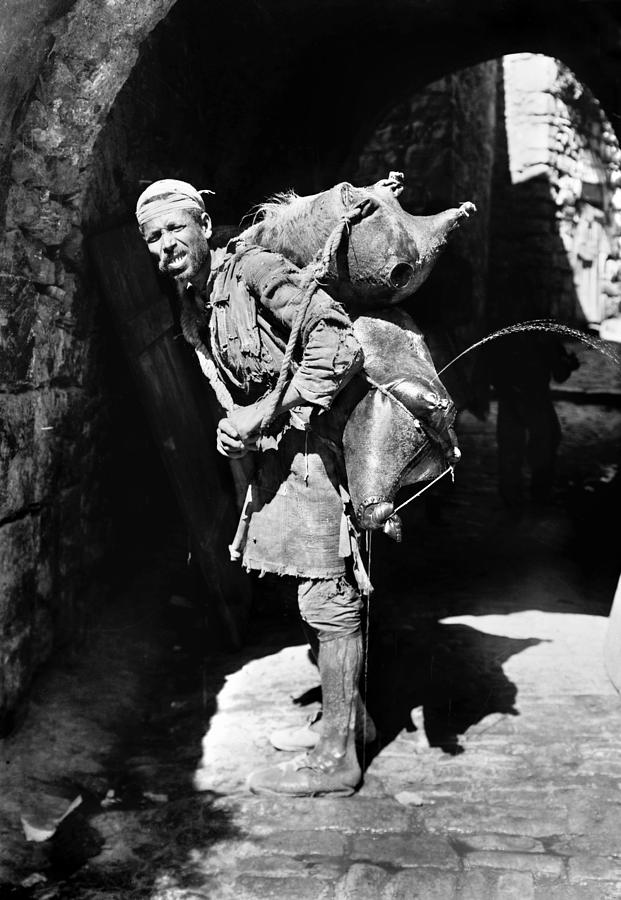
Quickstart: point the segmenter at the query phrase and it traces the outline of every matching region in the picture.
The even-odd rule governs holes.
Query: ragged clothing
[[[259,454],[258,474],[252,485],[248,524],[244,546],[239,548],[245,567],[251,570],[312,578],[324,578],[345,575],[345,558],[351,553],[339,485],[340,481],[339,462],[334,451],[325,445],[314,432],[290,428],[282,437],[277,448]]]
[[[207,288],[207,301],[209,345],[221,377],[237,403],[245,406],[258,399],[274,387],[279,374],[289,334],[295,321],[304,290],[301,271],[278,254],[232,240],[225,251],[215,258]],[[321,409],[329,409],[334,397],[354,373],[362,368],[363,356],[343,307],[319,288],[314,293],[303,320],[298,344],[293,357],[293,382],[304,399]]]
[[[258,453],[257,475],[251,487],[252,500],[244,514],[248,517],[235,550],[249,570],[287,574],[309,579],[344,578],[347,558],[351,553],[351,533],[345,520],[343,503],[344,469],[338,441],[328,440],[316,433],[314,422],[321,418],[321,432],[338,435],[339,427],[330,427],[336,414],[330,411],[335,397],[363,366],[363,355],[345,310],[320,288],[313,295],[301,326],[299,344],[293,358],[292,383],[310,406],[278,419],[281,433],[272,448]],[[265,395],[276,383],[290,331],[295,321],[304,289],[300,271],[280,255],[234,241],[214,258],[205,300],[208,344],[219,374],[235,401],[244,407]]]
[[[347,575],[329,579],[298,579],[298,605],[301,617],[317,634],[320,644],[339,638],[356,636],[360,633],[361,623],[362,599],[351,576]]]

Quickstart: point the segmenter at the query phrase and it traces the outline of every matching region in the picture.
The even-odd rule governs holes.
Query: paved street
[[[617,578],[619,493],[611,474],[618,460],[621,425],[619,408],[557,404],[565,432],[555,502],[514,518],[498,505],[495,486],[494,411],[485,424],[466,414],[459,425],[464,459],[454,486],[444,485],[431,505],[416,501],[405,513],[405,542],[397,547],[378,535],[373,546],[373,577],[377,590],[371,602],[367,677],[368,703],[381,737],[365,754],[365,786],[351,799],[300,800],[255,798],[244,789],[245,776],[254,768],[288,756],[272,749],[267,738],[274,728],[301,722],[319,706],[317,671],[309,660],[293,608],[276,600],[274,584],[264,581],[249,644],[237,655],[199,654],[196,611],[160,602],[155,575],[137,583],[109,622],[104,616],[90,659],[57,670],[35,692],[29,716],[17,736],[5,742],[2,757],[12,771],[1,810],[0,837],[8,851],[0,868],[5,884],[38,873],[40,882],[6,896],[46,898],[256,900],[610,900],[621,897],[621,700],[604,673],[602,653],[606,619]],[[85,800],[46,844],[26,844],[17,823],[27,784],[56,785],[69,779]]]

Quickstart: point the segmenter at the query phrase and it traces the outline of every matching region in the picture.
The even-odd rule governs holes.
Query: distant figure
[[[530,470],[530,494],[533,501],[544,504],[549,499],[553,485],[556,456],[561,438],[561,430],[550,392],[550,379],[563,383],[580,364],[575,354],[567,352],[561,340],[555,335],[548,333],[520,333],[497,339],[490,344],[485,355],[485,363],[489,380],[496,390],[498,402],[497,430],[498,470],[498,485],[501,498],[509,508],[520,509],[524,503],[523,472],[525,462]]]

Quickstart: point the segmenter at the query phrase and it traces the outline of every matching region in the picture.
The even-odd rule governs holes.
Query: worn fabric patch
[[[320,321],[310,334],[300,366],[291,382],[303,398],[317,407],[329,410],[337,393],[344,385],[363,365],[363,354],[351,329]]]
[[[301,617],[309,625],[318,632],[319,641],[323,642],[359,633],[361,625],[362,600],[358,591],[346,575],[340,578],[324,579],[305,579],[300,581],[298,587],[298,604]]]
[[[277,449],[260,453],[258,474],[252,485],[252,501],[243,564],[247,569],[312,578],[338,577],[345,574],[345,564],[340,537],[343,509],[339,486],[337,454],[312,432],[290,428],[283,436]]]
[[[279,254],[233,242],[213,266],[207,291],[209,310],[209,345],[220,375],[236,400],[244,405],[257,399],[274,386],[280,370],[289,332],[295,322],[303,294],[300,271]],[[346,378],[362,367],[362,354],[349,320],[341,306],[318,288],[312,296],[301,330],[300,339],[293,356],[292,367],[294,372],[300,367],[297,377],[301,396],[321,408],[328,408],[332,398]]]

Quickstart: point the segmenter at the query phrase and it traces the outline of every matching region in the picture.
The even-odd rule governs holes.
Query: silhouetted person
[[[521,333],[496,339],[486,348],[485,359],[489,380],[495,389],[498,401],[497,434],[499,492],[505,504],[512,508],[520,508],[524,503],[523,472],[526,463],[530,473],[530,496],[536,502],[547,502],[553,486],[556,456],[561,438],[561,430],[550,392],[550,379],[563,383],[579,365],[576,355],[567,352],[562,342],[557,336],[547,333]]]

